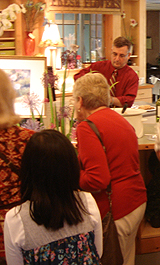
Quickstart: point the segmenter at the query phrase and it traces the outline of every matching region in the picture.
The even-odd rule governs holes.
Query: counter
[[[154,111],[146,111],[142,116],[144,120],[143,122],[143,126],[144,132],[143,137],[139,138],[138,140],[138,144],[139,150],[146,150],[150,149],[150,150],[154,148],[155,139],[151,139],[150,135],[152,134],[152,135],[156,134],[156,110],[152,110]],[[135,103],[134,104],[139,106],[142,105],[150,105],[155,107],[155,105],[154,103],[150,103],[143,101],[135,101]]]
[[[156,134],[156,127],[157,125],[155,121],[156,121],[156,116],[155,111],[150,111],[152,112],[146,112],[143,116],[147,119],[146,123],[143,124],[144,130],[144,135],[143,137],[138,139],[139,156],[140,160],[140,170],[146,185],[148,185],[152,177],[148,167],[148,160],[151,154],[151,153],[154,149],[155,140],[149,140],[149,137],[151,133],[152,135]],[[142,254],[156,252],[160,251],[160,228],[153,228],[144,218],[141,223],[137,234],[136,241],[136,254]]]
[[[143,137],[142,137],[138,139],[138,146],[139,150],[149,150],[147,149],[153,150],[154,148],[155,140],[150,136],[156,134],[156,123],[150,124],[144,123],[143,126],[144,130],[144,134]]]

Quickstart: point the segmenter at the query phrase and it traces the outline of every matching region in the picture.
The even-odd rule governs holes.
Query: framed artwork
[[[19,56],[13,55],[15,56],[0,56],[0,68],[4,70],[9,76],[14,87],[16,91],[15,110],[16,113],[23,117],[29,117],[31,116],[30,109],[24,102],[27,94],[36,96],[38,100],[37,109],[38,110],[35,114],[35,116],[39,114],[43,110],[42,114],[45,115],[45,111],[44,104],[43,102],[46,97],[46,90],[43,85],[42,81],[43,75],[46,69],[46,57],[35,57],[23,56]]]

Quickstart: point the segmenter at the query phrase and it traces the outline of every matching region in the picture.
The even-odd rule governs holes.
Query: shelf
[[[15,47],[0,47],[0,50],[15,50]]]
[[[8,29],[4,30],[4,32],[14,32],[16,30],[14,29]]]
[[[6,38],[0,37],[0,41],[6,41],[13,40],[14,42],[15,38],[13,37],[4,37]]]
[[[139,66],[137,65],[131,65],[130,67],[135,71],[139,71]]]

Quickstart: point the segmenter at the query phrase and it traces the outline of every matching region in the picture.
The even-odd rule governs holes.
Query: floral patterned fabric
[[[30,264],[39,265],[44,264],[42,265],[47,265],[51,264],[56,265],[75,265],[84,264],[82,265],[92,264],[97,265],[95,264],[100,264],[99,258],[94,242],[94,234],[93,232],[89,232],[85,234],[81,234],[65,238],[34,249],[26,251],[22,250],[25,265]]]
[[[11,161],[16,167],[20,168],[20,164],[22,155],[26,144],[29,139],[34,132],[25,129],[17,126],[13,126],[13,127],[6,129],[0,131],[0,152],[1,152],[6,155],[6,156],[10,162]],[[12,172],[11,168],[7,166],[5,162],[0,158],[0,177],[1,175],[0,184],[0,206],[5,205],[7,205],[18,201],[19,199],[19,189],[20,183],[17,175],[13,172]]]
[[[9,209],[3,209],[5,210],[0,210],[0,257],[4,257],[5,256],[4,247],[3,231],[4,229],[4,219],[6,214],[8,210]]]
[[[0,255],[1,257],[5,256],[4,250],[3,235],[3,226],[5,215],[8,210],[14,206],[12,205],[20,200],[20,192],[19,194],[20,183],[18,175],[16,173],[12,172],[11,168],[8,166],[4,160],[0,158]],[[20,164],[22,155],[26,144],[29,139],[34,132],[35,131],[28,130],[17,126],[13,126],[7,129],[0,130],[0,152],[4,154],[7,158],[10,161],[18,168],[20,168]]]

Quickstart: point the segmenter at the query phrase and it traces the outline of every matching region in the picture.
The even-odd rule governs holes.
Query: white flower
[[[21,11],[21,10],[18,4],[12,4],[10,5],[6,8],[13,12],[20,13]]]
[[[3,32],[3,27],[0,27],[0,36],[2,36],[4,31]]]
[[[2,19],[1,22],[3,25],[2,27],[4,30],[12,27],[12,23],[7,19]]]
[[[26,13],[27,10],[26,9],[23,4],[20,4],[21,10],[22,13]]]
[[[135,19],[130,19],[130,26],[133,27],[137,26],[138,24]]]
[[[74,44],[70,44],[71,50],[69,51],[72,51],[76,53],[78,51],[79,47],[78,45]]]
[[[126,15],[124,10],[121,16],[124,20],[126,16]]]
[[[17,14],[21,12],[24,13],[26,12],[26,9],[25,9],[23,4],[19,5],[14,3],[10,5],[0,13],[0,36],[2,36],[4,31],[5,30],[12,27],[12,23],[8,20],[14,20],[12,21],[16,20],[17,16],[16,17],[16,12]]]
[[[2,13],[2,18],[6,18],[9,17],[9,9],[6,9],[2,10],[2,11],[1,15]]]
[[[17,16],[16,17],[15,11],[14,13],[11,9],[9,12],[9,16],[11,20],[16,20]]]

